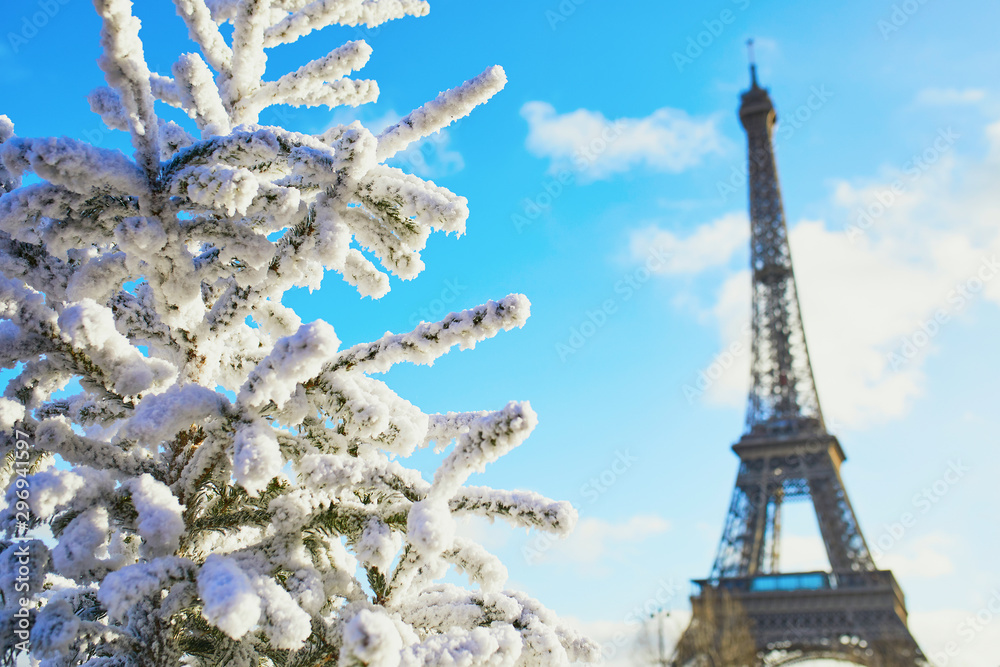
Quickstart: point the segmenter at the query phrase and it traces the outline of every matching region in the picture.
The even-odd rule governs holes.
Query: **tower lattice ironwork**
[[[709,664],[705,647],[725,640],[710,634],[727,624],[718,624],[719,609],[706,613],[705,606],[723,596],[729,607],[744,615],[755,644],[757,665],[789,664],[813,658],[834,657],[873,667],[910,667],[928,664],[908,629],[903,594],[890,571],[876,569],[839,473],[845,456],[837,438],[826,431],[811,366],[798,299],[772,141],[776,113],[767,90],[758,85],[755,65],[751,63],[751,88],[742,94],[739,116],[748,138],[749,197],[750,201],[753,335],[750,389],[744,434],[732,448],[741,461],[720,545],[709,579],[694,581],[700,590],[692,597],[693,619],[674,652],[674,665]],[[780,569],[781,508],[785,501],[812,501],[831,571],[786,573]],[[709,617],[719,628],[705,627]]]

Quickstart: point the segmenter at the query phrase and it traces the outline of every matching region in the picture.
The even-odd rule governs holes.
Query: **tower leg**
[[[835,468],[830,466],[809,477],[808,482],[818,522],[831,567],[834,572],[867,571],[875,570],[875,565],[871,557],[839,475]]]

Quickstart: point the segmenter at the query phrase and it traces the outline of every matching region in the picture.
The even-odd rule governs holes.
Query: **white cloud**
[[[650,537],[663,533],[670,528],[670,523],[661,517],[654,515],[637,515],[631,517],[623,523],[613,523],[597,518],[587,518],[581,519],[574,530],[567,538],[555,541],[547,548],[539,550],[538,562],[573,563],[591,565],[603,564],[613,553],[620,556],[620,549],[623,545],[640,543]]]
[[[937,348],[936,332],[962,319],[975,302],[987,300],[1000,304],[1000,279],[993,279],[1000,246],[996,222],[1000,217],[1000,201],[995,196],[995,183],[1000,181],[1000,122],[986,127],[988,154],[979,162],[962,161],[952,155],[950,145],[932,136],[919,162],[911,161],[883,173],[877,181],[858,184],[846,181],[836,184],[833,201],[849,224],[843,231],[821,221],[801,221],[789,231],[810,353],[826,419],[857,427],[902,416],[924,388],[924,358]],[[716,322],[724,352],[738,347],[739,352],[723,366],[716,364],[704,395],[708,401],[737,407],[744,404],[748,383],[749,346],[746,326],[750,316],[750,273],[744,269],[725,278],[707,311]],[[690,274],[726,263],[722,250],[737,251],[737,243],[721,245],[719,254],[708,253],[702,261],[691,260]],[[705,225],[677,244],[700,247],[695,239],[711,238],[723,225],[718,220]]]
[[[989,609],[988,600],[984,600],[980,608],[990,621],[985,624],[978,622],[973,612],[960,609],[944,609],[929,611],[911,611],[908,617],[908,625],[925,654],[937,665],[951,667],[980,667],[996,664],[1000,649],[1000,616]]]
[[[737,407],[744,407],[749,386],[751,338],[750,320],[751,316],[750,289],[751,281],[749,269],[744,269],[728,276],[718,291],[716,301],[710,312],[719,328],[720,338],[724,343],[724,348],[706,369],[711,380],[705,392],[705,398],[710,404]]]
[[[582,181],[602,180],[642,164],[660,171],[677,172],[698,164],[706,154],[722,152],[723,140],[717,129],[717,117],[692,118],[681,110],[662,108],[643,118],[624,118],[609,120],[601,112],[583,109],[558,115],[551,104],[533,100],[522,107],[521,114],[530,125],[525,147],[535,156],[550,158],[552,172],[565,169],[575,172]]]
[[[824,543],[819,535],[798,535],[782,534],[780,544],[780,570],[786,572],[830,571],[830,566]]]
[[[950,535],[938,532],[925,535],[906,545],[898,545],[879,559],[879,566],[892,571],[897,578],[930,578],[943,576],[954,573],[954,565],[950,557],[942,551],[955,545],[955,539]]]
[[[737,250],[746,246],[749,235],[749,224],[747,216],[741,213],[730,213],[697,229],[694,233],[684,238],[680,238],[670,231],[664,230],[654,225],[635,231],[630,238],[630,248],[634,258],[641,259],[647,256],[650,248],[656,248],[663,254],[668,255],[667,261],[653,268],[654,273],[669,274],[695,273],[728,264]]]
[[[945,88],[926,88],[919,92],[916,99],[919,104],[934,106],[944,106],[972,104],[982,101],[986,95],[985,90],[970,88],[965,89]]]

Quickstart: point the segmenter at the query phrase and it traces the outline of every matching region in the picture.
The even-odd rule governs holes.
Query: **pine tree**
[[[529,404],[513,402],[496,411],[427,415],[374,377],[399,363],[429,364],[456,345],[463,348],[525,323],[530,302],[517,294],[343,350],[331,324],[305,323],[280,300],[294,286],[318,287],[326,270],[339,274],[363,296],[380,297],[390,289],[389,273],[406,280],[423,270],[420,253],[432,231],[463,233],[468,212],[466,199],[384,163],[406,147],[464,116],[503,87],[506,76],[498,66],[439,96],[376,136],[356,121],[313,136],[257,123],[259,112],[271,105],[359,105],[377,98],[376,83],[348,76],[364,65],[372,49],[355,40],[273,81],[263,81],[267,50],[332,24],[377,26],[385,21],[428,13],[424,0],[173,0],[200,53],[183,53],[167,75],[149,72],[130,0],[93,0],[103,21],[101,66],[108,84],[89,95],[90,105],[108,127],[130,133],[133,157],[68,138],[19,138],[7,117],[0,117],[0,362],[14,373],[0,401],[2,524],[7,540],[0,543],[3,661],[13,664],[29,626],[32,657],[47,666],[496,665],[555,665],[597,658],[597,648],[524,593],[505,590],[506,568],[480,545],[455,535],[455,515],[498,517],[516,526],[566,534],[577,520],[572,506],[533,493],[466,486],[467,478],[524,441],[537,422]],[[445,453],[431,482],[399,462],[427,445]],[[157,117],[157,102],[180,108],[193,120],[189,129]],[[469,590],[440,581],[451,567],[469,576]],[[80,392],[56,396],[75,379]],[[54,538],[34,538],[46,524]],[[39,178],[21,187],[28,171]]]

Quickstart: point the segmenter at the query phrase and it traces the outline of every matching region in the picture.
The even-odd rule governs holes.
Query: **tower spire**
[[[777,117],[767,90],[757,85],[755,64],[751,61],[751,87],[742,94],[739,115],[747,134],[751,240],[753,342],[752,349],[751,388],[748,398],[746,435],[810,433],[824,431],[823,419],[808,352],[799,304],[772,140],[773,130]]]
[[[758,88],[756,66],[754,48],[754,41],[752,38],[747,40],[748,57],[751,79],[751,88]]]

